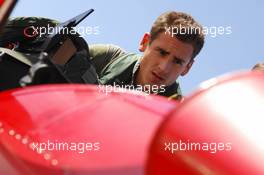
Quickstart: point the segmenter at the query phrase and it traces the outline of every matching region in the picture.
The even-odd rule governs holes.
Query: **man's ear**
[[[139,47],[139,51],[142,52],[144,52],[146,49],[150,39],[150,34],[149,33],[145,33],[142,39],[141,40]]]
[[[183,76],[187,74],[192,66],[194,62],[194,59],[191,59],[187,65],[186,65],[185,69],[181,74],[181,76]]]

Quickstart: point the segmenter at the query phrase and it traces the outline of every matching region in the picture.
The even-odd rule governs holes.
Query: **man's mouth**
[[[162,81],[166,78],[164,78],[158,74],[154,72],[152,72],[153,76],[160,81]]]

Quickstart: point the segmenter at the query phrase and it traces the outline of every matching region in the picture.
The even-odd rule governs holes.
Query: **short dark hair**
[[[256,71],[254,70],[260,71],[264,71],[264,63],[259,63],[255,65],[252,69],[252,70]]]
[[[204,44],[204,38],[203,29],[201,25],[197,22],[189,15],[185,13],[181,12],[177,12],[171,11],[172,12],[167,12],[162,14],[157,18],[152,27],[150,33],[150,43],[157,38],[160,33],[163,32],[167,33],[167,29],[170,29],[170,35],[172,32],[172,36],[175,37],[183,42],[188,43],[189,43],[193,46],[194,52],[193,50],[192,58],[193,58],[199,53],[202,48]]]

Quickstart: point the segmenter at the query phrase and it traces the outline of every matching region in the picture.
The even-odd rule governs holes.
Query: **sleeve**
[[[126,53],[125,50],[124,50],[118,46],[110,44],[95,44],[93,45],[89,45],[89,49],[90,57],[91,61],[95,68],[98,75],[100,75],[101,72],[106,65],[111,61],[125,54]]]

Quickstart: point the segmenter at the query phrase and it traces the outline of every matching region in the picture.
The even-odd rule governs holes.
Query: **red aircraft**
[[[103,175],[116,174],[136,175],[179,174],[236,174],[264,174],[263,161],[263,147],[264,139],[263,134],[264,90],[263,73],[248,73],[250,74],[235,75],[228,78],[222,78],[209,81],[207,86],[193,94],[180,104],[169,101],[162,97],[125,93],[111,93],[107,95],[99,91],[98,86],[80,85],[46,85],[16,89],[0,93],[0,159],[1,165],[0,174],[97,174]]]

